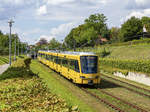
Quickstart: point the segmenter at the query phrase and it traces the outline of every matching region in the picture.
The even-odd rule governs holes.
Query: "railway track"
[[[139,107],[128,102],[122,99],[120,99],[120,98],[113,95],[103,90],[98,89],[99,91],[105,94],[107,94],[107,95],[112,97],[130,106],[142,112],[149,112]]]
[[[125,112],[125,111],[116,106],[112,104],[108,101],[104,99],[99,97],[99,96],[96,95],[84,88],[81,88],[82,90],[86,92],[86,93],[91,95],[92,96],[96,98],[101,102],[107,105],[108,106],[109,106],[113,109],[119,112]]]
[[[134,87],[134,88],[142,90],[147,92],[150,93],[150,90],[149,90],[142,88],[136,86],[125,82],[119,80],[105,75],[103,75],[103,77],[107,77],[108,78],[119,82],[127,85],[130,86]],[[127,87],[119,84],[119,86],[120,86],[128,90],[143,96],[145,96],[149,98],[150,98],[150,95],[143,93],[133,89]],[[110,81],[108,82],[114,83],[113,81],[108,80]],[[115,83],[116,84],[118,85],[118,83]],[[108,79],[103,79],[106,80]]]
[[[81,88],[82,90],[86,92],[86,93],[91,95],[92,96],[96,98],[101,102],[105,104],[115,110],[119,112],[126,112],[126,111],[117,106],[116,106],[105,99],[101,98],[97,95],[92,92],[91,92],[88,90],[84,88]],[[128,105],[133,108],[139,111],[140,112],[148,112],[148,111],[143,109],[139,107],[124,100],[120,99],[120,98],[110,94],[110,93],[107,92],[99,89],[96,89],[99,91],[103,93],[103,94],[107,94],[106,95],[111,97],[115,99],[120,101],[121,102],[122,102],[127,105]]]

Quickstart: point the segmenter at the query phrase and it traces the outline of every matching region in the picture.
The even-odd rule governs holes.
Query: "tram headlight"
[[[85,79],[85,76],[80,76],[81,79]]]

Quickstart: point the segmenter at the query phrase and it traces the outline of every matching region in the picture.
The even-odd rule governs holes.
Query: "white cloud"
[[[143,9],[150,8],[150,4],[149,6],[150,2],[150,0],[128,0],[127,7],[130,9]]]
[[[146,16],[150,17],[150,9],[145,9],[141,11],[133,11],[126,16],[125,18],[121,18],[120,22],[121,20],[121,24],[122,23],[129,19],[133,16],[137,17],[138,18],[143,18],[141,17]]]
[[[50,33],[51,37],[55,37],[56,39],[60,40],[64,39],[67,35],[67,33],[68,35],[72,28],[73,28],[77,26],[77,23],[68,23],[66,24],[62,24],[55,28],[52,28],[50,31]]]
[[[146,16],[150,16],[150,9],[146,9],[145,8],[144,13]]]
[[[34,0],[0,0],[0,2],[6,5],[6,4],[13,5],[23,5],[30,4],[34,2]]]
[[[49,0],[46,2],[50,5],[59,5],[69,3],[76,1],[74,0]]]
[[[38,9],[37,10],[37,15],[43,15],[47,14],[47,7],[48,6],[44,5],[42,6]]]
[[[98,3],[102,4],[100,3],[104,4],[109,3],[107,2],[111,0],[95,0],[97,1],[93,0],[80,0],[82,1],[95,4],[100,4]]]
[[[139,5],[145,5],[150,2],[149,1],[149,0],[135,0],[136,4]]]

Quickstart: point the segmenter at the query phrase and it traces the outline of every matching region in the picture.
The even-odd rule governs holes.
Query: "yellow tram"
[[[43,63],[50,67],[52,69],[58,72],[65,77],[75,83],[80,84],[86,84],[90,85],[99,84],[100,82],[100,75],[98,65],[98,56],[93,53],[87,52],[66,52],[48,51],[44,51],[40,50],[39,52],[38,50],[38,60]]]

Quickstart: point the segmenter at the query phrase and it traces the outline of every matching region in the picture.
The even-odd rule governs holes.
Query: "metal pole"
[[[14,57],[14,61],[16,61],[16,41],[17,37],[15,37],[15,48]]]
[[[36,54],[35,49],[34,47],[34,60],[36,58]]]
[[[18,57],[19,55],[19,37],[18,39]]]
[[[74,38],[74,51],[76,51],[76,42]]]
[[[15,22],[11,19],[12,20],[8,21],[10,29],[9,40],[9,64],[11,67],[11,31],[12,23],[13,23]]]
[[[10,34],[9,34],[9,65],[11,66],[11,25],[10,25]],[[10,23],[11,24],[11,23]]]

